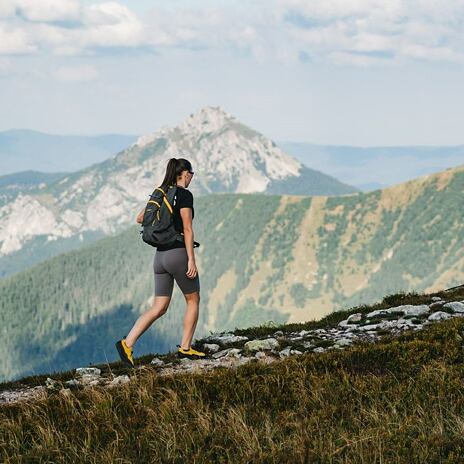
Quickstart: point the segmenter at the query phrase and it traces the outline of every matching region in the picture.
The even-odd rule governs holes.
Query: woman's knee
[[[185,294],[184,295],[184,296],[187,302],[199,302],[200,300],[200,292],[198,291],[194,291],[196,292]]]
[[[156,296],[153,302],[151,309],[152,312],[158,315],[164,315],[167,311],[170,303],[171,297],[169,296]]]

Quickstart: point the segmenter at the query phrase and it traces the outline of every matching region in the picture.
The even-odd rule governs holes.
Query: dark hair
[[[192,172],[192,165],[187,159],[183,158],[171,158],[168,162],[164,179],[161,186],[166,188],[170,185],[176,185],[177,181],[177,176],[180,176],[183,171],[187,170]]]

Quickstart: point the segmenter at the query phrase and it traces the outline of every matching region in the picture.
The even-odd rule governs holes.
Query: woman
[[[178,356],[195,359],[204,357],[205,353],[192,349],[191,343],[198,319],[200,295],[200,283],[194,255],[194,235],[192,227],[192,220],[194,216],[193,199],[192,193],[187,189],[194,174],[191,163],[183,158],[171,158],[168,163],[164,179],[160,187],[165,191],[170,184],[178,186],[173,208],[175,230],[184,233],[184,242],[177,240],[173,244],[158,246],[155,253],[154,264],[155,297],[151,309],[140,316],[126,337],[116,343],[117,349],[122,361],[134,368],[133,347],[136,341],[151,325],[154,321],[166,313],[172,296],[174,279],[186,298],[187,307],[183,327],[183,336],[181,345],[177,345],[178,349]],[[137,217],[136,222],[142,224],[145,208]]]

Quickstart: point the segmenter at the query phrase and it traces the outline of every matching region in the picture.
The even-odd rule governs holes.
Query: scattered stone
[[[320,353],[325,351],[325,348],[323,347],[317,347],[313,349],[313,353],[314,352]]]
[[[236,335],[232,333],[225,333],[227,334],[219,335],[213,335],[207,338],[208,341],[215,341],[222,344],[229,344],[248,340],[250,339],[246,336],[242,336]]]
[[[427,305],[405,305],[404,308],[404,313],[402,313],[406,316],[420,316],[425,314],[429,312],[431,308]]]
[[[449,302],[443,305],[444,308],[450,309],[455,312],[460,313],[464,313],[464,304],[461,302],[453,301],[455,302]]]
[[[71,379],[73,380],[66,381],[65,384],[70,387],[77,387],[81,385],[79,381],[75,379]]]
[[[435,296],[431,298],[432,302],[435,302],[442,301],[442,298],[437,296]]]
[[[163,361],[157,357],[153,358],[153,359],[150,364],[156,366],[164,366],[164,361]]]
[[[356,314],[351,314],[346,320],[348,324],[352,324],[355,323],[360,322],[362,318],[362,314],[360,313],[354,313]]]
[[[207,343],[203,345],[203,348],[207,351],[211,353],[215,353],[216,352],[220,349],[220,345],[216,344],[209,344]]]
[[[279,330],[275,332],[274,335],[275,337],[279,336],[280,337],[284,335],[284,332],[280,330]]]
[[[259,358],[258,359],[267,357],[266,353],[262,351],[259,351],[255,353],[255,358]]]
[[[228,348],[213,354],[212,357],[215,359],[217,359],[225,357],[239,357],[239,352],[240,354],[241,350],[237,348]]]
[[[80,379],[82,384],[84,385],[88,385],[93,386],[98,385],[102,379],[101,378],[99,375],[87,374],[83,374]]]
[[[76,370],[76,374],[79,375],[91,375],[98,376],[101,374],[101,370],[98,368],[87,367],[83,367],[81,368],[77,368]]]
[[[430,315],[428,318],[429,321],[436,321],[448,319],[452,317],[452,315],[446,312],[440,311],[439,311]]]
[[[262,339],[252,340],[245,343],[244,348],[249,351],[252,351],[271,350],[279,347],[279,343],[276,339],[272,338],[267,338],[269,339]]]
[[[49,390],[60,390],[61,388],[61,383],[53,379],[48,377],[46,380],[46,388]]]
[[[434,302],[429,305],[430,309],[435,309],[441,307],[445,304],[445,301],[438,301]]]
[[[348,346],[352,344],[352,340],[347,338],[344,338],[336,340],[335,345],[342,346]]]
[[[122,375],[114,378],[109,384],[109,386],[113,386],[122,385],[130,382],[130,379],[128,375]]]

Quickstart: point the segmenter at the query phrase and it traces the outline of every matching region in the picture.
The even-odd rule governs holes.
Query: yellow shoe
[[[122,361],[131,367],[135,366],[133,358],[133,349],[127,346],[126,342],[124,337],[123,339],[117,342],[116,343],[116,347],[118,351],[120,357]]]
[[[183,358],[197,359],[205,357],[207,355],[203,352],[201,352],[196,350],[191,347],[187,350],[183,349],[180,345],[177,345],[178,349],[178,357]]]

